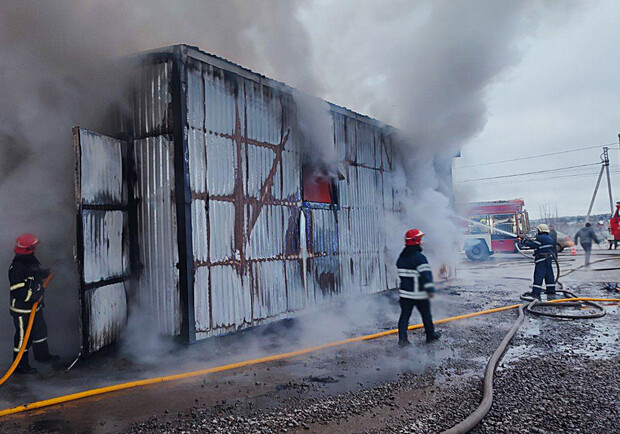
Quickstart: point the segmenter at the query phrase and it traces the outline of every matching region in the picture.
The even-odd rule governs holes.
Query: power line
[[[484,166],[511,162],[520,161],[537,158],[557,155],[593,149],[597,148],[601,148],[604,146],[613,146],[618,144],[616,143],[608,143],[610,144],[599,145],[569,150],[560,151],[549,153],[517,158],[484,163],[462,166],[455,166],[455,169],[467,168]]]
[[[545,181],[563,179],[579,179],[586,178],[595,179],[598,173],[591,172],[593,173],[582,174],[580,173],[576,174],[556,176],[535,178],[526,179],[517,181],[519,184],[524,183]],[[620,173],[620,170],[616,171],[610,171],[610,173],[615,174]],[[505,182],[509,182],[511,180],[505,180]],[[500,180],[499,183],[503,183]]]
[[[595,163],[585,164],[580,165],[570,166],[562,168],[549,169],[536,171],[526,172],[514,174],[497,176],[458,181],[454,181],[455,184],[480,181],[497,179],[508,178],[529,175],[533,174],[546,173],[566,170],[575,168],[592,166],[601,165],[600,161]]]

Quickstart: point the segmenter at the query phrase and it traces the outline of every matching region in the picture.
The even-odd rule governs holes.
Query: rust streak
[[[251,233],[256,223],[267,198],[269,192],[273,184],[277,168],[282,158],[282,153],[289,136],[290,130],[287,130],[286,134],[282,139],[280,144],[277,148],[275,157],[272,164],[269,174],[261,188],[260,200],[256,203],[252,211],[252,216],[248,230],[248,238]]]
[[[235,100],[235,134],[233,138],[236,148],[236,172],[235,183],[233,193],[235,207],[234,218],[234,243],[235,249],[239,256],[238,271],[241,276],[244,274],[245,265],[244,242],[244,202],[243,179],[243,155],[242,151],[243,137],[241,127],[241,120],[239,114],[238,102]]]

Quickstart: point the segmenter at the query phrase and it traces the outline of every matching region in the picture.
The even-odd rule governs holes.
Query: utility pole
[[[609,166],[608,147],[603,147],[603,153],[601,156],[601,169],[599,173],[594,191],[592,197],[588,210],[586,217],[586,222],[589,222],[589,220],[593,206],[600,184],[604,170],[606,173],[610,205],[610,211],[613,215],[614,209],[612,194],[612,190],[609,170]],[[619,139],[620,141],[620,134]]]
[[[606,171],[607,182],[608,186],[608,191],[610,207],[610,212],[613,216],[614,211],[614,207],[612,191],[609,167],[608,149],[609,148],[605,147],[603,148],[604,152],[604,159],[603,163]]]

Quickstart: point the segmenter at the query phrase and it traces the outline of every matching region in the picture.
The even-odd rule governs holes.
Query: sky
[[[610,165],[614,201],[620,200],[620,155],[618,141],[620,130],[620,59],[618,55],[620,3],[613,1],[561,2],[539,14],[534,25],[515,35],[516,50],[514,62],[492,79],[484,90],[485,118],[482,130],[458,144],[462,156],[454,161],[454,177],[457,200],[494,200],[523,197],[532,218],[538,217],[540,208],[546,206],[560,215],[582,215],[586,213],[600,168],[596,165],[541,174],[463,183],[459,181],[555,169],[599,162],[603,144],[610,144]],[[304,10],[300,18],[306,25],[315,49],[315,67],[325,78],[323,96],[332,101],[383,119],[389,119],[391,114],[372,105],[368,92],[380,93],[387,84],[381,70],[385,63],[369,71],[365,65],[373,61],[382,62],[385,56],[376,41],[396,39],[417,21],[427,19],[423,6],[409,15],[392,17],[389,10],[382,12],[362,1],[354,15],[347,1],[336,7],[328,2],[315,2],[313,6]],[[602,182],[592,213],[609,212],[609,202],[606,185]],[[545,157],[473,167],[467,166],[597,146],[602,147]],[[350,18],[356,25],[346,27],[343,36],[334,25]],[[383,21],[391,21],[391,26],[378,25]],[[360,66],[350,70],[347,65]]]

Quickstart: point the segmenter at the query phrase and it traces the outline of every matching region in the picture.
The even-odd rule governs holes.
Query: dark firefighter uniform
[[[42,301],[44,290],[42,284],[44,279],[48,276],[50,271],[41,267],[39,262],[34,254],[24,255],[16,254],[9,268],[10,294],[10,312],[12,316],[15,328],[13,351],[14,358],[16,357],[24,341],[26,329],[31,311],[35,302]],[[27,343],[26,349],[16,372],[27,373],[36,371],[28,365],[28,350],[32,344],[35,360],[43,362],[53,360],[59,357],[50,354],[47,339],[47,326],[44,318],[42,304],[38,304],[30,337]]]
[[[421,314],[425,330],[427,343],[435,340],[441,336],[435,331],[431,313],[429,295],[435,293],[435,287],[433,282],[432,271],[427,259],[423,253],[420,243],[423,233],[416,230],[407,231],[406,244],[397,261],[398,274],[400,278],[400,299],[401,313],[398,324],[399,334],[399,345],[403,346],[408,345],[407,332],[409,321],[413,308],[416,307]]]
[[[522,244],[528,247],[534,249],[534,255],[535,263],[532,295],[539,298],[542,290],[542,284],[544,279],[546,290],[546,294],[555,294],[555,280],[553,268],[553,259],[555,252],[555,243],[548,233],[543,232],[539,232],[534,240],[524,240]]]

